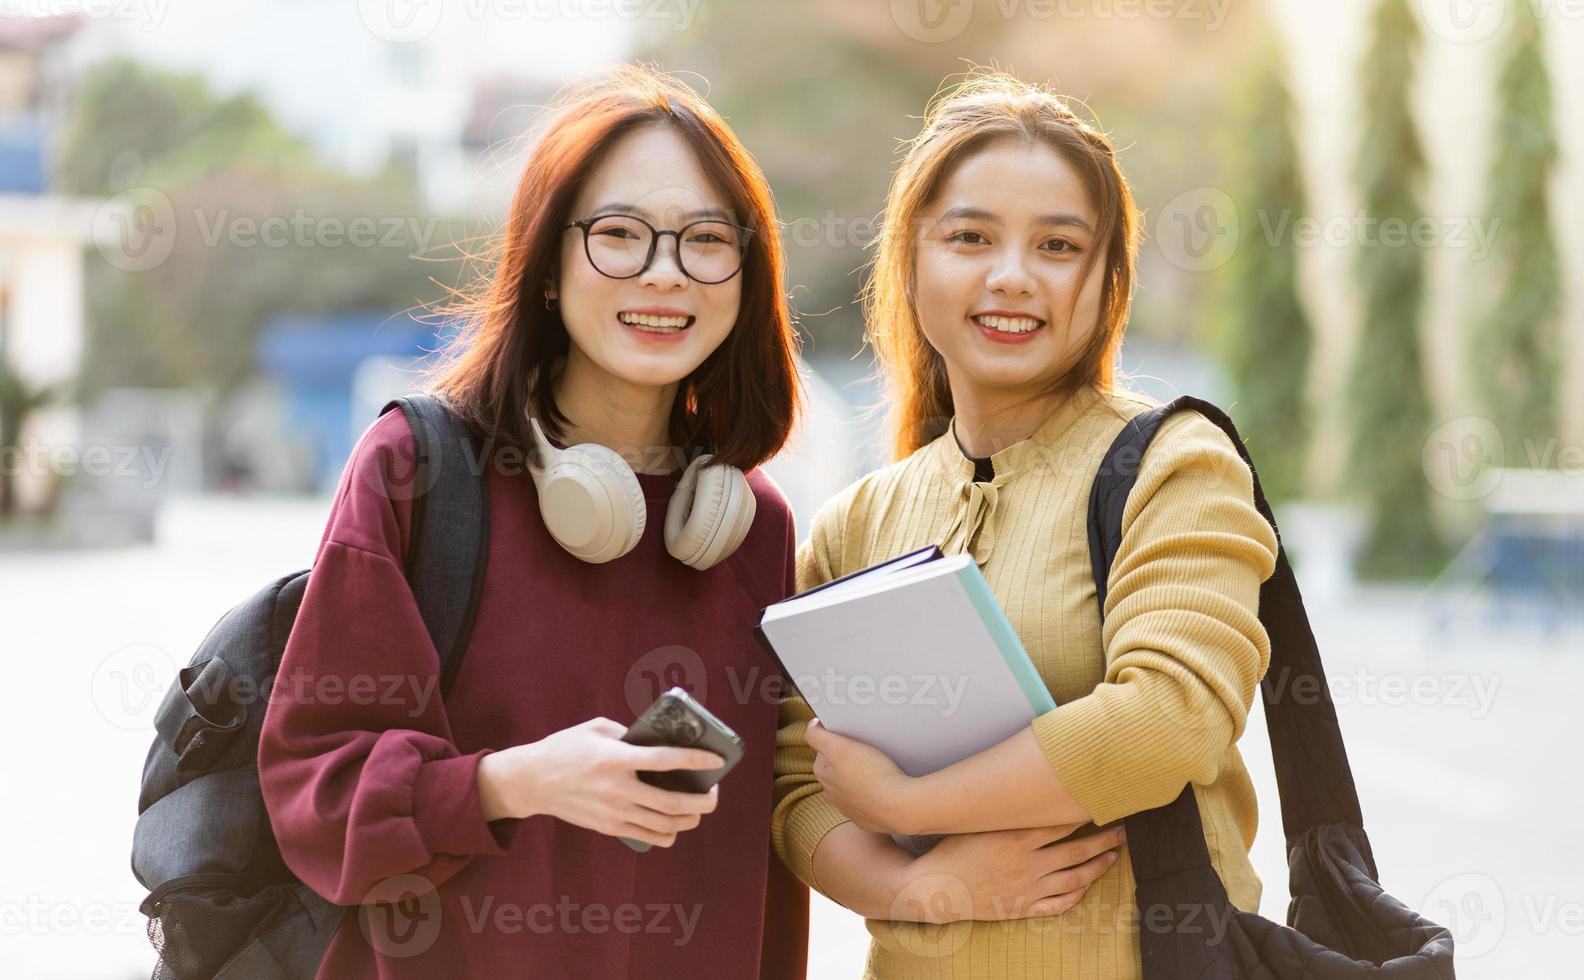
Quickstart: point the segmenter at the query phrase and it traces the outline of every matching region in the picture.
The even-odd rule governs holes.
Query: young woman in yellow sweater
[[[1251,475],[1224,432],[1195,412],[1176,413],[1158,431],[1127,503],[1102,628],[1087,546],[1088,491],[1102,456],[1127,420],[1157,403],[1118,389],[1113,368],[1130,307],[1139,215],[1108,139],[1077,118],[1057,95],[997,72],[978,72],[933,102],[893,181],[866,300],[869,332],[888,382],[895,462],[850,486],[822,508],[796,561],[800,591],[931,543],[973,555],[1058,705],[1016,736],[935,774],[909,778],[878,750],[821,728],[800,698],[786,701],[778,741],[773,843],[786,864],[809,885],[867,918],[872,941],[866,977],[1127,978],[1139,976],[1138,921],[1121,817],[1170,802],[1192,781],[1212,860],[1237,908],[1257,910],[1262,885],[1248,859],[1258,814],[1251,781],[1235,745],[1269,658],[1269,640],[1257,617],[1259,586],[1274,570],[1278,541],[1253,504]],[[890,841],[890,832],[951,835],[917,860]]]

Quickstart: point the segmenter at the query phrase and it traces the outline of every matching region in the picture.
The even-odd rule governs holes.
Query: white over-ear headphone
[[[528,415],[535,450],[529,453],[528,467],[538,492],[541,514],[551,535],[569,554],[589,563],[604,563],[627,554],[640,541],[646,525],[646,504],[640,482],[620,455],[608,447],[588,442],[560,449],[551,444],[536,419]],[[756,512],[756,500],[745,476],[737,467],[711,463],[712,456],[704,453],[687,466],[668,504],[664,530],[665,547],[674,558],[702,572],[731,555],[747,536]]]

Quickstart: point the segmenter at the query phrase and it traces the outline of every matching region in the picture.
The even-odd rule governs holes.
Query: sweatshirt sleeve
[[[1038,717],[1030,724],[1058,778],[1098,825],[1172,801],[1189,781],[1211,783],[1228,749],[1242,734],[1255,690],[1269,665],[1270,640],[1258,618],[1259,588],[1274,570],[1278,545],[1274,530],[1253,505],[1252,474],[1222,429],[1195,412],[1185,412],[1166,420],[1146,454],[1123,514],[1121,543],[1110,573],[1102,636],[1106,661],[1105,679],[1092,693]]]
[[[772,845],[783,862],[801,880],[824,895],[812,872],[812,858],[825,835],[848,819],[824,797],[822,786],[812,771],[815,753],[805,742],[804,733],[813,714],[804,699],[793,692],[782,699],[775,755],[774,808],[772,819]],[[813,522],[809,539],[797,551],[795,562],[795,592],[805,591],[837,577],[827,540],[838,510],[839,498],[821,510]]]
[[[461,754],[454,742],[440,694],[438,656],[403,572],[416,443],[401,411],[391,411],[364,431],[342,475],[330,516],[267,706],[258,752],[259,782],[285,863],[318,894],[340,905],[388,901],[411,891],[411,879],[394,881],[395,894],[383,895],[388,878],[416,873],[438,886],[479,854],[505,854],[522,820],[485,821],[477,781],[478,762],[490,749]]]

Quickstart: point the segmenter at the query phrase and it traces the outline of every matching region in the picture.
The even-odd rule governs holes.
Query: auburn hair
[[[928,105],[920,133],[909,142],[891,184],[863,297],[867,341],[874,347],[889,406],[892,458],[902,459],[945,432],[954,408],[944,360],[923,335],[913,297],[918,216],[932,204],[955,169],[977,152],[1000,140],[1038,141],[1051,148],[1078,172],[1098,216],[1096,245],[1083,260],[1080,282],[1086,282],[1096,263],[1104,262],[1098,328],[1074,365],[1046,393],[1055,396],[1089,385],[1108,392],[1116,387],[1115,364],[1130,306],[1139,236],[1138,210],[1109,138],[1075,114],[1064,99],[1043,86],[1027,83],[999,70],[979,68],[937,92]]]
[[[649,124],[667,125],[691,147],[704,171],[740,224],[751,229],[743,262],[741,303],[735,324],[723,343],[679,385],[668,428],[673,445],[715,453],[717,460],[748,471],[774,456],[787,441],[800,409],[796,362],[799,344],[783,289],[785,260],[769,186],[759,166],[719,114],[694,89],[673,76],[647,66],[621,66],[578,81],[559,93],[529,153],[504,226],[487,247],[485,272],[468,289],[453,291],[453,302],[437,312],[458,327],[439,352],[441,361],[427,373],[425,389],[448,400],[467,424],[494,445],[532,446],[524,410],[530,407],[549,437],[560,438],[568,420],[556,405],[551,384],[558,362],[569,350],[570,338],[558,311],[545,308],[543,284],[556,278],[571,208],[585,180],[624,135]]]

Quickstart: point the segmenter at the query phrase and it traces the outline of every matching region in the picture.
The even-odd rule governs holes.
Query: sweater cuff
[[[498,855],[506,853],[520,828],[522,818],[507,818],[485,822],[478,782],[479,761],[493,750],[485,749],[468,755],[429,761],[420,765],[413,789],[413,818],[424,846],[432,854],[472,855],[477,854]]]
[[[1103,826],[1129,814],[1128,803],[1138,791],[1127,774],[1110,763],[1111,746],[1106,739],[1115,737],[1116,727],[1105,725],[1092,709],[1102,707],[1094,698],[1087,698],[1072,702],[1037,717],[1031,723],[1033,733],[1043,752],[1065,789],[1089,814],[1094,825]]]
[[[814,855],[823,839],[834,828],[851,821],[819,792],[813,792],[791,804],[786,813],[783,826],[778,828],[784,839],[784,850],[788,866],[795,876],[822,894],[826,894],[815,878],[812,864]]]

